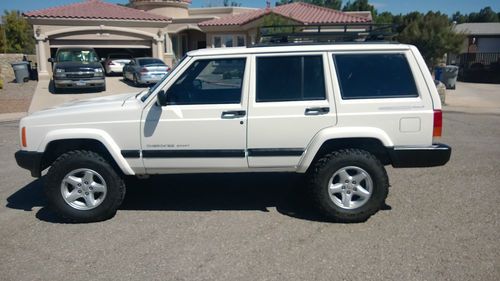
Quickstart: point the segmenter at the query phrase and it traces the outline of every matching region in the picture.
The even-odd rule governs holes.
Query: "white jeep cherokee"
[[[258,47],[197,50],[189,53],[165,78],[152,88],[139,94],[127,94],[76,102],[38,112],[24,118],[20,122],[21,150],[15,154],[18,165],[31,171],[32,176],[39,177],[46,168],[45,189],[50,205],[66,219],[76,222],[100,221],[113,217],[125,194],[124,176],[177,173],[292,172],[308,174],[310,190],[317,206],[328,219],[345,222],[364,221],[380,209],[388,193],[389,182],[384,165],[396,167],[426,167],[444,165],[450,159],[451,147],[433,142],[441,135],[442,121],[441,103],[432,78],[419,51],[413,46],[392,43],[358,44],[346,44]]]

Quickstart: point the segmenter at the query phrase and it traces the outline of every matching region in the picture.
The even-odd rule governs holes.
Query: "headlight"
[[[103,69],[101,68],[97,68],[93,70],[96,72],[94,73],[102,73],[103,71]]]
[[[60,68],[56,68],[56,73],[65,73],[65,69]]]

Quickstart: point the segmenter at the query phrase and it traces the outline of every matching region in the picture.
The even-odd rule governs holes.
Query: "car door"
[[[256,55],[253,60],[255,66],[253,75],[249,105],[248,130],[248,161],[250,169],[256,167],[293,168],[298,164],[307,146],[314,136],[322,129],[336,124],[336,116],[333,98],[331,78],[326,53],[320,52],[310,53],[278,54],[266,54]]]
[[[231,170],[235,171],[248,169],[245,152],[246,144],[246,124],[247,92],[249,79],[247,57],[242,55],[237,57],[193,58],[180,71],[176,71],[163,89],[167,97],[167,105],[162,107],[152,102],[145,110],[142,118],[142,155],[145,167],[148,173],[213,172]]]

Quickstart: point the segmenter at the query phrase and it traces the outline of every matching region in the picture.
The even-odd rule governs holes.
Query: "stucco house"
[[[449,54],[447,63],[459,66],[460,71],[459,74],[459,79],[466,81],[500,83],[500,23],[496,22],[489,22],[485,23],[465,23],[454,26],[455,31],[466,35],[466,39],[464,40],[460,54]]]
[[[78,3],[27,12],[24,15],[34,27],[34,35],[37,41],[36,47],[39,76],[49,75],[51,70],[47,60],[59,47],[74,46],[82,46],[95,48],[99,55],[103,57],[112,52],[126,51],[136,56],[153,56],[164,60],[170,66],[189,51],[201,48],[248,46],[258,42],[258,27],[262,25],[266,17],[273,15],[283,18],[294,25],[305,26],[317,24],[370,24],[372,20],[370,12],[343,12],[300,2],[271,8],[258,9],[238,7],[190,8],[191,0],[129,0],[130,7],[104,2],[100,0],[86,0]]]

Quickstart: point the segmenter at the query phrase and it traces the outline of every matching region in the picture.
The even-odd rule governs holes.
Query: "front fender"
[[[58,140],[71,139],[89,139],[96,140],[102,143],[106,148],[117,164],[125,175],[134,175],[135,173],[131,168],[125,158],[121,155],[121,151],[118,145],[117,145],[109,134],[102,130],[96,129],[61,129],[48,132],[43,140],[39,145],[37,149],[38,152],[44,152],[50,142]]]
[[[297,173],[305,173],[319,150],[326,141],[334,139],[357,138],[370,138],[379,140],[385,147],[392,147],[394,144],[386,132],[378,128],[368,127],[344,127],[340,128],[336,127],[329,127],[322,130],[315,135],[309,144],[298,166]]]

